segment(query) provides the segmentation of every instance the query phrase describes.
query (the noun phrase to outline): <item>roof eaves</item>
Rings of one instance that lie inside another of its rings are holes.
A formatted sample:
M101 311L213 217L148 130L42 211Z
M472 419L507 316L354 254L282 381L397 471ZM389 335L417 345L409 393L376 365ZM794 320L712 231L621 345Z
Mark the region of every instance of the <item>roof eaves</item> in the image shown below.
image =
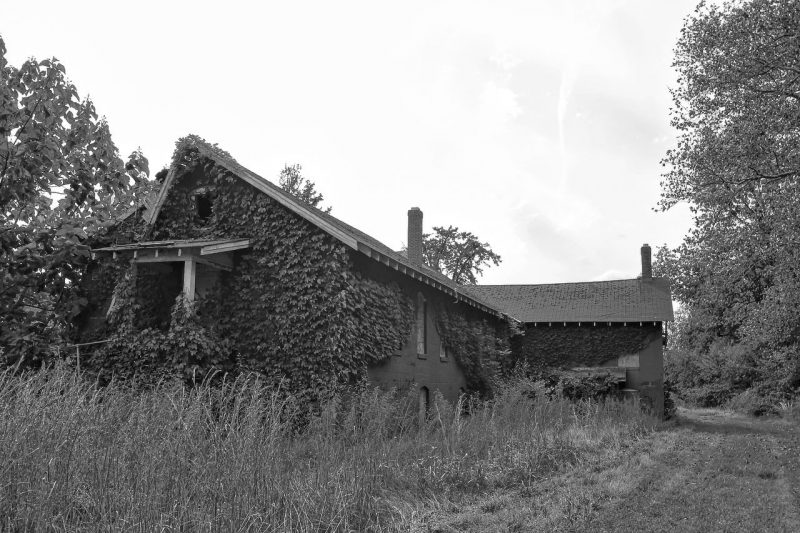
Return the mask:
M457 301L461 301L479 309L499 317L506 315L501 309L466 292L458 285L434 271L426 272L427 268L411 265L403 255L392 252L392 255L376 249L368 244L359 241L357 250L377 261L454 297Z

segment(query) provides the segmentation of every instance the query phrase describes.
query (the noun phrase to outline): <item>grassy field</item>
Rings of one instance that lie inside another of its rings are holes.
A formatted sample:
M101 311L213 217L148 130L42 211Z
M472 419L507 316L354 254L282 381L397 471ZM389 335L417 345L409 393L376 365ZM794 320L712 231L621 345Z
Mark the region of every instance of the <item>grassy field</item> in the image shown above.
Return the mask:
M416 414L416 395L365 389L335 397L320 407L318 416L304 417L289 397L254 380L241 379L222 388L199 387L190 390L170 384L142 394L118 385L98 389L64 368L15 377L0 373L0 530L238 531L444 531L483 528L483 516L501 516L513 500L534 501L546 511L542 523L560 526L577 523L594 509L587 492L547 491L547 483L591 465L622 460L650 438L658 424L630 403L574 403L525 394L536 387L526 382L507 383L494 401L467 406L452 406L437 398L423 423ZM509 529L515 527L513 521L486 524Z
M691 409L681 408L676 420L662 426L645 438L637 440L622 454L613 451L586 455L573 466L527 487L496 491L477 498L469 505L451 512L440 512L429 519L430 530L443 532L560 531L591 532L641 531L656 532L800 532L800 425L795 421L778 418L755 418L717 409Z

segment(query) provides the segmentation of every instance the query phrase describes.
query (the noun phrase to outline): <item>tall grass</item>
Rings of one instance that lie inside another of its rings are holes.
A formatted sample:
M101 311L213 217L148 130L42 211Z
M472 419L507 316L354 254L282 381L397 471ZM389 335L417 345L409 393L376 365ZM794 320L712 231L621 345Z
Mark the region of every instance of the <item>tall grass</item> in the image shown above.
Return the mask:
M116 383L100 389L61 367L18 376L0 373L0 530L35 530L328 531L366 531L405 530L415 510L483 490L525 484L565 467L596 447L613 447L649 431L654 422L631 403L571 403L531 394L534 384L519 382L506 384L493 402L453 406L436 397L424 422L418 419L416 395L362 388L329 399L310 418L284 393L252 378L241 378L222 387L162 385L149 392L136 392Z

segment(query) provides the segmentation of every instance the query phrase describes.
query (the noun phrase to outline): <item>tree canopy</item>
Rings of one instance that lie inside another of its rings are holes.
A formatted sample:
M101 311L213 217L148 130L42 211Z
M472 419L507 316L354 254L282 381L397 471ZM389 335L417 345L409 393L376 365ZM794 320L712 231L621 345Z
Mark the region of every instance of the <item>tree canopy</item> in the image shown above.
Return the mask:
M279 176L279 186L286 191L292 194L308 205L322 210L326 213L330 213L332 207L323 208L318 205L324 200L323 195L318 192L313 181L302 176L302 167L299 163L292 165L285 165Z
M494 265L499 265L502 260L500 256L492 251L489 243L482 242L472 232L460 231L458 227L448 226L447 228L441 227L433 227L433 233L423 234L423 259L426 265L444 274L457 283L471 285L477 284L477 278L482 275L484 268Z
M433 227L433 233L423 234L423 259L426 265L441 272L460 284L476 284L485 267L501 263L501 257L492 251L489 243L482 243L473 233L461 231L455 226L448 227ZM316 189L313 181L302 176L302 166L298 164L284 166L279 177L280 187L313 207L323 209L318 206L325 199ZM329 214L332 207L327 207L322 210Z
M79 98L77 88L67 79L65 67L56 59L28 59L18 68L7 63L5 42L0 38L0 315L3 325L0 329L0 358L20 358L27 354L41 355L59 342L69 319L79 311L82 301L76 289L89 255L89 239L117 221L136 204L138 192L147 187L148 162L140 151L135 151L126 163L121 160L105 120L98 117L91 100Z
M686 19L675 52L674 66L679 76L673 95L672 123L679 133L677 145L663 160L666 170L662 184L661 208L666 210L680 202L688 203L694 214L694 226L677 249L659 249L655 267L672 279L674 296L684 305L681 339L692 349L705 353L714 342L745 343L757 350L790 350L795 365L800 336L800 128L800 5L794 0L739 0L716 4L700 3L694 14Z

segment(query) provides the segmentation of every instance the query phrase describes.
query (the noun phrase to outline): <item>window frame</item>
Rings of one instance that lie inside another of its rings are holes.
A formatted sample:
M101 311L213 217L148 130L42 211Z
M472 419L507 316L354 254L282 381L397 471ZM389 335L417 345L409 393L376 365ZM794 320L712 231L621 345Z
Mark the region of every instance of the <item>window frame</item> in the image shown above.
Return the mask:
M421 358L426 358L428 354L429 346L428 309L427 300L421 292L417 292L416 319L415 324L416 338L415 340L417 356Z

